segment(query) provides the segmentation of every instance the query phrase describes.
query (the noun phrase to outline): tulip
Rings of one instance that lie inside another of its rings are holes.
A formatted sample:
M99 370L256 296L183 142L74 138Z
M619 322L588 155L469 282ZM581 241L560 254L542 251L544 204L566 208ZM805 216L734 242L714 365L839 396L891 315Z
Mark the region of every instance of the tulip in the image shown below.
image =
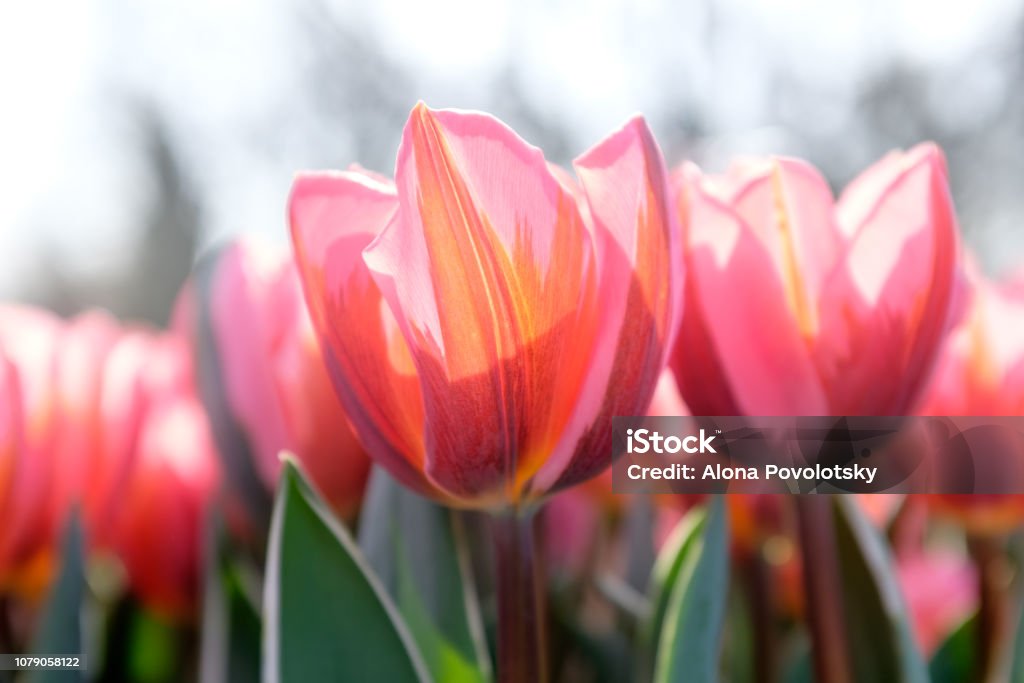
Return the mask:
M972 271L973 294L970 310L963 323L951 336L946 346L933 382L929 388L921 413L931 415L949 415L1010 416L1024 414L1024 289L1012 281L1002 284L991 281Z
M921 412L930 415L979 415L1008 416L1021 415L1024 407L1024 290L1016 278L998 284L985 278L973 266L969 271L973 292L970 310L963 323L949 339ZM1008 564L1005 555L1005 535L1019 528L1024 517L1024 495L936 495L929 497L930 509L939 516L953 519L963 525L968 535L969 546L978 576L979 619L987 639L979 655L979 672L994 670L1001 656L1000 651L1010 645L1007 585L1005 579ZM994 429L987 432L1003 449L1015 449L1020 456L1020 438L1007 430Z
M952 552L919 551L913 554L898 558L896 565L897 577L907 602L913 633L922 652L927 656L931 656L946 637L977 608L977 597L975 589L977 582L976 571L966 559Z
M90 493L92 476L103 467L105 442L111 436L103 429L102 412L102 397L106 361L122 333L120 326L108 313L90 310L64 323L59 346L55 351L52 396L55 412L51 458L57 476L54 482L54 515L62 521L72 506L82 503L84 497ZM100 529L88 527L87 536L101 533Z
M87 485L82 487L80 503L88 542L93 550L110 550L114 541L115 527L122 514L121 498L134 461L136 443L140 424L147 408L147 399L141 377L150 362L153 334L150 330L121 328L101 367L102 373L96 405L100 445L98 457L85 467Z
M239 241L228 246L217 256L207 291L210 321L223 388L231 416L245 434L259 474L268 489L274 489L281 467L279 455L284 449L295 454L333 507L344 517L351 517L358 509L369 472L369 460L351 429L331 384L304 301L295 265L287 251L278 251L253 241Z
M970 310L963 323L950 337L921 412L930 415L1014 416L1024 414L1024 293L1013 280L1003 283L992 282L972 268L970 273L973 290ZM939 495L930 498L934 510L945 516L951 516L964 524L975 535L996 535L1011 531L1024 520L1024 495Z
M0 591L10 591L31 599L39 598L52 574L58 520L55 515L55 470L52 457L56 415L53 393L56 350L60 342L62 326L57 318L47 313L26 307L2 306L0 310L0 434L0 511L3 521L0 531Z
M478 113L430 110L420 103L411 113L399 149L394 182L356 170L302 174L296 179L289 202L292 236L306 298L336 391L368 453L400 481L427 496L457 507L523 510L547 494L591 478L609 466L612 456L611 417L641 413L647 406L668 353L681 300L681 257L661 154L644 122L637 117L574 162L578 180L548 165L542 154L494 118ZM531 593L511 589L510 583L530 580L532 557L513 536L525 526L514 522L495 531L500 552L523 550L514 561L497 563L508 575L504 598L527 610ZM499 671L504 678L530 679L541 675L506 637L537 638L537 630L530 624L515 635L503 632Z
M687 277L687 303L673 365L684 398L696 415L900 415L912 410L929 378L945 337L958 318L960 298L958 231L942 152L927 143L904 153L893 152L855 179L836 202L819 172L802 161L781 158L738 165L723 177L705 176L689 165L675 174L677 202L683 225Z
M637 118L576 161L579 184L549 167L541 154L497 121L483 114L430 110L418 104L405 127L393 183L356 171L301 174L292 189L290 212L293 239L306 296L336 390L368 452L405 484L448 504L475 508L523 504L597 474L611 464L611 416L637 414L647 407L664 360L677 308L680 269L671 261L678 247L659 152L643 121Z
M120 453L131 464L115 463L110 466L119 487L110 490L117 498L112 543L124 565L132 589L150 608L173 617L192 614L198 602L200 581L202 532L208 506L218 484L216 456L207 418L195 390L191 352L185 337L163 333L125 340L127 345L145 344L145 363L138 368L132 392L139 404L122 406L121 420L127 419L132 436L128 453ZM126 356L138 351L137 347L125 350Z
M600 502L589 489L589 482L587 486L575 487L553 496L543 510L540 529L541 543L546 565L553 570L554 574L568 584L583 577L597 560L603 533L603 510ZM600 478L591 481L597 482Z
M961 298L958 233L943 155L935 145L921 145L905 153L893 152L857 178L836 202L826 182L812 166L797 160L781 158L738 164L722 177L704 175L690 164L675 173L676 200L682 224L687 278L685 311L672 363L684 400L697 415L900 415L912 410L929 378L946 335L957 320ZM795 503L805 566L804 575L817 678L846 683L852 672L836 610L838 564L827 501L801 497Z

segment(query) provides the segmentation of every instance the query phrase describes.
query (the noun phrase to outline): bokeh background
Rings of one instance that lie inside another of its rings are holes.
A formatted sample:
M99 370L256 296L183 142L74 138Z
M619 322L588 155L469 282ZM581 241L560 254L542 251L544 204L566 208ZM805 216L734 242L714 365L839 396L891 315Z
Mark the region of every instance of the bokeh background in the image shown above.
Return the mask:
M988 271L996 275L1024 260L1024 4L1007 0L842 0L741 0L673 2L666 0L565 0L486 3L472 0L350 2L339 0L40 0L0 4L0 298L38 303L65 314L98 304L123 317L165 322L176 292L200 250L236 232L254 232L285 241L284 204L296 169L360 164L390 173L405 116L419 98L434 106L484 109L501 117L558 163L566 163L633 112L645 113L671 164L688 157L711 169L722 169L733 154L783 153L806 157L820 167L836 189L885 151L932 138L948 153L954 192L966 238Z

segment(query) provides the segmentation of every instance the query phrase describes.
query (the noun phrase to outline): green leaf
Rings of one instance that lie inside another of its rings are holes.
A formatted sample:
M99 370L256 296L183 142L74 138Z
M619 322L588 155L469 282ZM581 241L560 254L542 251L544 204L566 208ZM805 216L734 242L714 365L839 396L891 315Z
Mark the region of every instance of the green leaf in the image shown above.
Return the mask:
M951 633L935 652L929 665L930 680L934 683L957 683L970 680L975 670L975 656L977 640L977 614L967 619L956 629Z
M750 570L746 567L736 565L727 603L726 618L724 629L723 678L729 681L758 681L756 669L759 663L757 659L756 626L754 622L753 602L750 591L743 581ZM750 559L751 563L757 560Z
M782 679L783 683L814 683L813 663L809 643L805 640L801 640L798 644L798 649L792 653L784 668Z
M649 584L648 591L653 611L646 630L648 641L654 648L657 644L657 637L660 633L673 589L683 566L693 550L699 546L699 540L704 527L707 515L704 507L696 507L689 511L677 524L663 545L656 559Z
M230 556L222 521L217 514L211 516L208 525L201 638L200 679L201 683L246 683L260 680L260 648L262 628L259 611L252 598L238 564Z
M871 683L882 681L897 683L929 683L927 669L913 639L906 608L896 578L896 573L886 546L879 533L863 515L852 498L836 496L835 512L837 543L840 562L844 612L856 681Z
M1019 595L1016 604L1017 609L1020 615L1018 621L1012 645L1012 655L1010 680L1013 683L1024 683L1024 599Z
M82 611L85 594L84 559L84 547L83 534L77 513L73 513L69 518L62 544L60 572L44 608L42 619L32 643L32 653L42 655L74 655L83 654L82 641ZM34 683L84 681L86 669L80 670L37 671L27 678Z
M183 666L182 634L172 622L142 606L131 611L131 621L127 645L127 657L124 663L129 673L128 679L139 683L168 683L179 680L183 677L185 670Z
M659 635L654 679L656 683L684 682L689 683L710 683L719 679L721 640L728 595L729 575L727 514L722 498L716 496L709 502L707 516L698 535L692 544L683 543L680 548L684 556L673 584Z
M420 682L431 680L407 628L387 594L362 557L353 540L311 490L291 457L284 464L272 520L264 595L264 633L263 666L265 680L282 683L373 681Z
M483 683L491 679L491 671L464 530L458 513L434 504L404 488L382 469L378 468L373 473L362 516L359 541L370 565L377 573L405 619L434 678L440 681Z

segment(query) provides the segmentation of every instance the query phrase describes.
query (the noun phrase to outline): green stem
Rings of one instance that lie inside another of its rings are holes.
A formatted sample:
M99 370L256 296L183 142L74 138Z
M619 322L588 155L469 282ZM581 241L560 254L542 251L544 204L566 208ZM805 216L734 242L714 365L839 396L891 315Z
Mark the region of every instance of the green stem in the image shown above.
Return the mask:
M800 495L795 497L803 563L803 579L806 597L806 608L811 636L815 680L830 683L852 683L852 672L847 646L840 579L840 570L830 496L820 495Z
M779 670L775 637L775 606L773 601L771 569L759 548L752 552L744 553L740 561L742 574L746 586L750 604L754 643L755 680L759 683L776 683Z
M533 513L510 513L491 516L491 528L494 541L497 582L498 617L497 671L499 683L545 683L548 679L544 593L533 533Z

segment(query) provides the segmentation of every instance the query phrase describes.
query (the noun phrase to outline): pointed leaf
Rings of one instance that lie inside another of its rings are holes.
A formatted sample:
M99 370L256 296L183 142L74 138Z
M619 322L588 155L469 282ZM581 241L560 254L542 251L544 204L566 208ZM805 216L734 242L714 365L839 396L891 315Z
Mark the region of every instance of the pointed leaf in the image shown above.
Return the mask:
M693 547L688 549L673 586L659 637L654 681L658 683L710 683L719 680L722 628L727 604L729 577L727 512L721 497L714 497L709 504L706 519Z
M382 469L375 468L363 512L359 540L368 561L381 579L406 621L435 679L473 683L491 680L490 668L464 531L458 513L437 505L408 490Z
M837 496L835 510L837 541L842 577L843 595L852 598L844 601L844 610L856 681L867 683L890 681L894 683L929 683L927 668L914 642L908 619L909 612L904 603L896 578L896 572L884 542L878 532L864 516L852 498Z
M664 544L655 561L649 584L648 592L653 610L646 629L647 639L653 648L657 646L657 638L660 633L672 592L683 566L693 550L699 546L700 536L704 529L707 515L703 506L692 509L679 521Z
M977 614L967 619L945 639L933 656L929 664L929 672L932 683L954 683L970 680L976 665L975 654L978 635L977 633L978 623ZM1020 681L1022 678L1010 678L1014 681Z
M239 569L228 554L222 520L217 514L209 523L201 636L200 683L246 683L260 679L260 648L262 627L258 607L254 605Z
M810 646L806 639L802 639L786 664L782 678L783 683L814 683L813 665Z
M73 513L69 519L62 545L60 572L47 601L39 627L33 640L32 652L41 655L74 655L83 654L82 643L82 609L85 596L84 559L84 547L83 534L77 513ZM34 671L28 678L34 683L83 681L85 670L56 670L52 671Z
M284 466L272 520L264 598L263 680L279 683L370 681L422 682L430 680L412 637L386 592L341 524L327 511L301 475L294 460L289 457Z
M1010 679L1013 683L1024 683L1024 599L1018 599L1017 606L1020 616L1016 628L1012 650L1011 672Z

